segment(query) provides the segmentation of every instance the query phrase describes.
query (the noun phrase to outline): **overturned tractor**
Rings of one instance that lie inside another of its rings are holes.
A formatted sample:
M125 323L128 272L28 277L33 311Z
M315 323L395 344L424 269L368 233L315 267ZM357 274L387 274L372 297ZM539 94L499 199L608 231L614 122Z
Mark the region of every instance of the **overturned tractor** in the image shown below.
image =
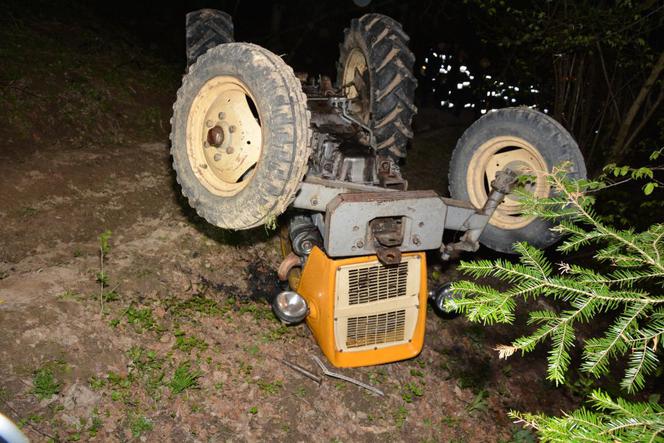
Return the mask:
M529 108L506 108L485 115L466 130L454 150L449 171L450 199L431 191L410 191L398 167L413 133L415 77L412 70L415 57L408 47L408 37L398 22L381 14L368 14L352 21L340 46L336 84L323 76L296 75L280 57L255 44L234 42L232 18L227 13L208 9L187 14L187 69L174 106L171 137L173 163L182 192L194 209L211 224L228 229L247 229L274 222L283 212L287 221L281 236L284 260L277 273L291 288L274 297L274 311L283 322L291 324L306 320L326 357L335 365L347 367L379 364L413 357L422 350L427 302L430 295L438 307L452 294L447 287L428 292L425 250L439 250L444 260L457 251L476 251L481 243L497 251L509 253L516 241L526 241L542 248L558 240L549 222L522 214L518 200L509 195L521 173L530 177L525 187L542 198L551 194L544 175L556 165L567 162L572 179L586 175L583 158L572 136L552 118ZM459 241L443 244L444 230L461 231Z

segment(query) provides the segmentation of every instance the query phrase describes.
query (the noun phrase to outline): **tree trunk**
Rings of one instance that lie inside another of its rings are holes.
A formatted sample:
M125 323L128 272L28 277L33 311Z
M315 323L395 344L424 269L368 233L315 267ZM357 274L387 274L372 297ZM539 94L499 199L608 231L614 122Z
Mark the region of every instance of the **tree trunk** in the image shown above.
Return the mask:
M612 149L612 153L611 158L616 162L622 160L628 152L630 144L625 143L628 138L633 140L634 133L630 138L629 131L633 123L648 95L657 81L664 67L664 52L662 52L653 67L650 74L641 88L636 98L630 107L620 127L619 131ZM647 120L653 113L647 111L643 118ZM640 130L646 123L642 121L637 127L636 131ZM654 106L659 105L656 102Z

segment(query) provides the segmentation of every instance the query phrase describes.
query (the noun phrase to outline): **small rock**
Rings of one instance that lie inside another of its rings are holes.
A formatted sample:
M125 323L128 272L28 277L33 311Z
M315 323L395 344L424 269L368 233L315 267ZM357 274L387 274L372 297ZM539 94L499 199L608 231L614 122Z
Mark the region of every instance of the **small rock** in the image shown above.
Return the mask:
M86 415L92 412L93 408L97 405L100 399L100 395L94 392L87 387L79 383L75 383L67 388L63 393L63 405L66 410L81 409L85 411Z

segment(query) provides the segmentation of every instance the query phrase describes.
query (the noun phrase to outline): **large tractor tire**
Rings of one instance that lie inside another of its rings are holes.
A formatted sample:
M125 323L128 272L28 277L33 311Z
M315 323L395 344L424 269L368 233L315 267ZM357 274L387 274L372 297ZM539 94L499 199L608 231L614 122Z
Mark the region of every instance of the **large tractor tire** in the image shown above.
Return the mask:
M352 21L351 26L344 31L344 40L340 47L337 82L351 102L350 112L372 129L376 140L376 147L379 153L390 155L397 160L406 156L407 143L413 137L412 126L412 119L417 110L414 104L414 95L417 82L413 74L413 66L415 57L408 47L409 38L400 24L391 18L380 14L368 14Z
M309 114L305 95L291 68L279 57L264 48L248 43L229 43L214 47L198 58L184 77L173 108L171 147L174 169L183 194L197 213L213 225L230 229L248 229L271 221L285 210L292 201L306 171L310 148Z
M208 50L220 44L230 43L234 41L234 31L232 18L228 13L213 9L203 9L190 12L186 16L186 45L187 67L189 67L202 55Z
M507 167L516 172L534 176L534 181L525 185L538 197L549 197L552 191L544 175L563 163L569 163L568 176L573 179L586 178L586 169L583 157L576 142L566 129L552 118L538 111L527 108L505 108L486 114L467 129L459 140L453 152L449 172L449 188L452 198L469 201L477 207L482 207L487 199L491 183L497 171ZM494 250L506 253L513 253L513 243L523 241L540 248L546 248L559 240L559 235L552 231L553 222L522 214L518 200L508 194L505 200L496 210L480 239L481 243Z

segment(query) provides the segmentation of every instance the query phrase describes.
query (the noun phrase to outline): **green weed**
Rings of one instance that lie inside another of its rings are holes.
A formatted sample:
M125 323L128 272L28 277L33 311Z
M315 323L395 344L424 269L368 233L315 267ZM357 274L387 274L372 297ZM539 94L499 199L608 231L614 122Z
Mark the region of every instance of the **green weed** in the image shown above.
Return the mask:
M197 380L203 373L199 371L191 371L191 362L184 362L178 366L169 384L172 394L178 394L188 389L195 388L198 384Z
M394 421L397 428L401 429L403 426L407 418L408 414L408 412L406 408L402 404L393 415Z
M132 435L136 438L140 437L143 433L148 432L152 430L154 425L151 420L150 420L144 416L140 415L141 416L136 416L132 418L130 424L130 428Z
M174 345L174 349L175 349L188 353L194 349L199 349L197 350L203 351L208 348L208 344L202 339L195 337L187 337L183 331L178 330L174 334L176 337L176 342Z
M473 400L466 406L466 412L471 413L477 412L478 413L487 411L488 405L486 400L488 396L488 392L485 390L480 390L477 394Z
M149 308L145 308L141 309L130 306L125 311L125 315L129 324L133 325L136 332L140 333L144 330L151 330L155 328L156 324L154 319L152 315L152 310Z
M106 385L106 381L103 378L99 377L93 376L88 380L89 386L90 384L91 389L96 391L100 390Z
M417 397L421 397L424 393L423 387L415 382L410 382L405 384L402 393L402 398L406 403L410 403Z
M261 391L266 393L270 395L274 395L279 393L283 387L283 383L281 381L267 382L263 380L259 380L257 383Z
M47 399L60 392L61 384L55 377L51 368L49 367L45 367L36 371L33 377L33 392L38 399Z

